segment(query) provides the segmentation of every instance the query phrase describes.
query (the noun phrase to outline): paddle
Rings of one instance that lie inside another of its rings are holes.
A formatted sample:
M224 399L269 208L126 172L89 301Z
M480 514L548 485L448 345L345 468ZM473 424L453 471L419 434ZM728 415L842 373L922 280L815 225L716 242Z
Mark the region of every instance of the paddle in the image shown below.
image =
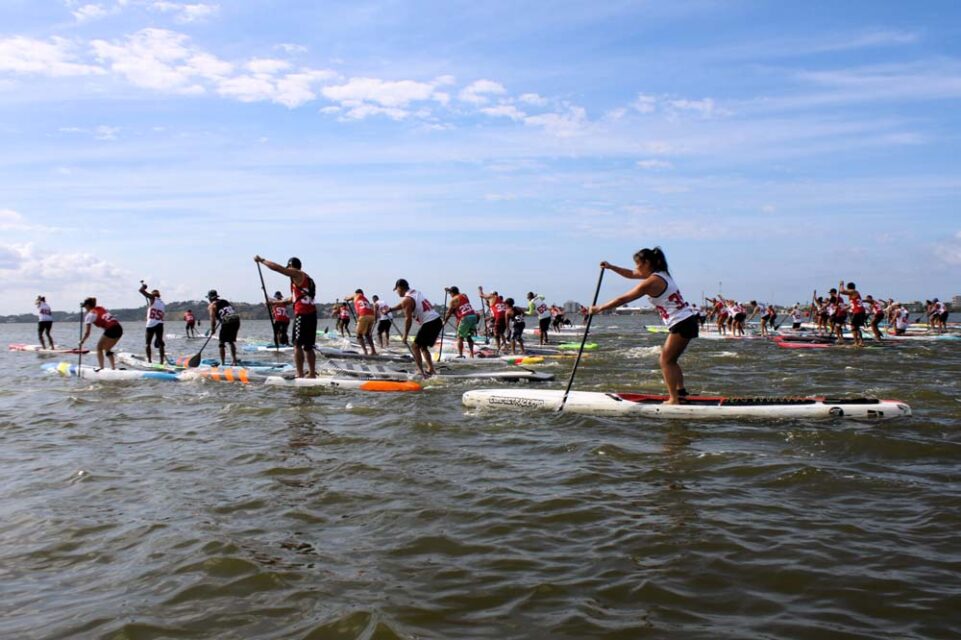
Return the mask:
M438 353L438 362L440 362L443 350L445 333L447 324L447 320L443 320L442 329L440 337L440 347ZM445 292L444 301L442 307L444 311L443 312L446 316L447 308L448 291L445 287Z
M211 325L210 333L197 354L190 358L185 366L188 368L194 368L200 365L203 351L210 341L214 334L216 329L216 323Z
M277 336L277 329L274 320L273 311L270 303L270 299L265 286L264 278L262 272L261 264L259 261L255 261L256 263L261 283L263 293L265 297L265 303L268 314L268 318L271 324L275 347L275 348L279 349L279 342Z
M485 309L485 302L486 300L483 295L483 291L481 285L478 288L480 298L479 303L481 308L483 325L484 327L485 344L489 344L489 339L490 337L488 329L486 312Z
M413 351L412 347L410 345L409 341L404 341L405 346L407 346L412 358L416 358ZM396 326L396 325L391 317L390 321L393 328L398 335L403 336L403 334Z
M83 338L84 322L85 314L82 303L81 305L80 320L80 327L79 340L81 341L78 345L78 363L77 367L78 371L78 377L82 374L80 373L81 369L83 348L82 342Z
M584 333L572 371L560 405L557 412L562 412L573 384L575 377L587 340L591 324L593 317L593 313L587 317ZM605 268L601 268L596 289L591 306L596 306L602 283Z

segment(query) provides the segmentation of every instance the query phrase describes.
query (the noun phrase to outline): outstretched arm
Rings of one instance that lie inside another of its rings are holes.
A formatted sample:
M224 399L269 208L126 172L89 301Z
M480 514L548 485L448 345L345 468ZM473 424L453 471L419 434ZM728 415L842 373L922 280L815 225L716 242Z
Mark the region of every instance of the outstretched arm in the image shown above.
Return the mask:
M602 269L608 269L627 279L642 279L643 277L637 271L617 266L603 260L600 264Z

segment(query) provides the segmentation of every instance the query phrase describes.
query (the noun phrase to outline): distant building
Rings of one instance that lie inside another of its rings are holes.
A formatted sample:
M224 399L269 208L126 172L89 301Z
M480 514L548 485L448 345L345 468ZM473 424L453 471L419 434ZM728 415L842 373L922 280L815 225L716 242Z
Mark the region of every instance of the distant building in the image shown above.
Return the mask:
M616 308L612 311L616 315L635 315L643 313L651 309L638 306L631 306L625 305Z
M581 308L581 304L575 301L569 300L564 303L563 307L565 314L574 314L579 313Z
M961 295L954 295L951 301L951 304L954 309L961 312Z

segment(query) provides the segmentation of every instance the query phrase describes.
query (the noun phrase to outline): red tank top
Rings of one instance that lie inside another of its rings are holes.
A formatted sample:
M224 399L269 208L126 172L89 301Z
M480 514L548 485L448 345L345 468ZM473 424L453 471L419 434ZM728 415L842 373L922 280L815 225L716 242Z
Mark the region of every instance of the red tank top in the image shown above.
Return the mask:
M316 313L316 307L314 301L314 297L316 289L313 280L305 274L304 286L299 286L292 282L291 287L292 297L294 301L293 309L296 316L308 315Z
M458 321L469 315L477 315L465 294L460 294L453 300L455 317L456 317Z
M374 310L368 299L363 294L358 294L354 300L354 305L356 313L358 317L365 316L374 316Z
M852 314L864 313L865 310L862 302L860 296L854 296L849 299L850 303L850 309Z
M93 324L98 327L104 329L108 329L119 325L119 321L108 311L104 307L97 306L92 309L92 311L96 316Z
M503 297L497 297L494 304L491 308L495 320L500 320L504 318L507 310L507 305L503 301Z
M274 306L274 310L273 314L275 322L289 322L289 315L287 309L285 305L278 305Z

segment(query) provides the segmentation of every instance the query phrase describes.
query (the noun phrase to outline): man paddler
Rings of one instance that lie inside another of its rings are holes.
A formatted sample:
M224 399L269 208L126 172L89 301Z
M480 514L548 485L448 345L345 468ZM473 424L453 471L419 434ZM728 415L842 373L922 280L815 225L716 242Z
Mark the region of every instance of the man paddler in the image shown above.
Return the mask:
M421 292L410 288L406 279L401 278L396 281L394 290L400 298L400 302L388 310L391 312L403 310L405 314L405 322L402 338L407 344L412 321L416 319L420 326L414 340L414 345L411 349L416 364L422 376L426 378L435 374L430 348L434 345L443 328L443 322L440 315Z
M446 289L451 295L450 303L442 320L445 325L452 314L457 319L457 347L459 356L464 357L464 339L468 342L470 358L475 358L473 334L474 336L479 319L467 296L459 291L458 286L451 286Z
M294 318L292 336L294 347L294 358L297 377L305 377L304 367L305 353L308 369L307 377L316 378L316 360L315 349L317 327L316 286L312 278L302 270L302 264L299 258L291 257L284 266L256 255L254 260L271 270L289 277L291 294L288 298L275 302L293 305Z

